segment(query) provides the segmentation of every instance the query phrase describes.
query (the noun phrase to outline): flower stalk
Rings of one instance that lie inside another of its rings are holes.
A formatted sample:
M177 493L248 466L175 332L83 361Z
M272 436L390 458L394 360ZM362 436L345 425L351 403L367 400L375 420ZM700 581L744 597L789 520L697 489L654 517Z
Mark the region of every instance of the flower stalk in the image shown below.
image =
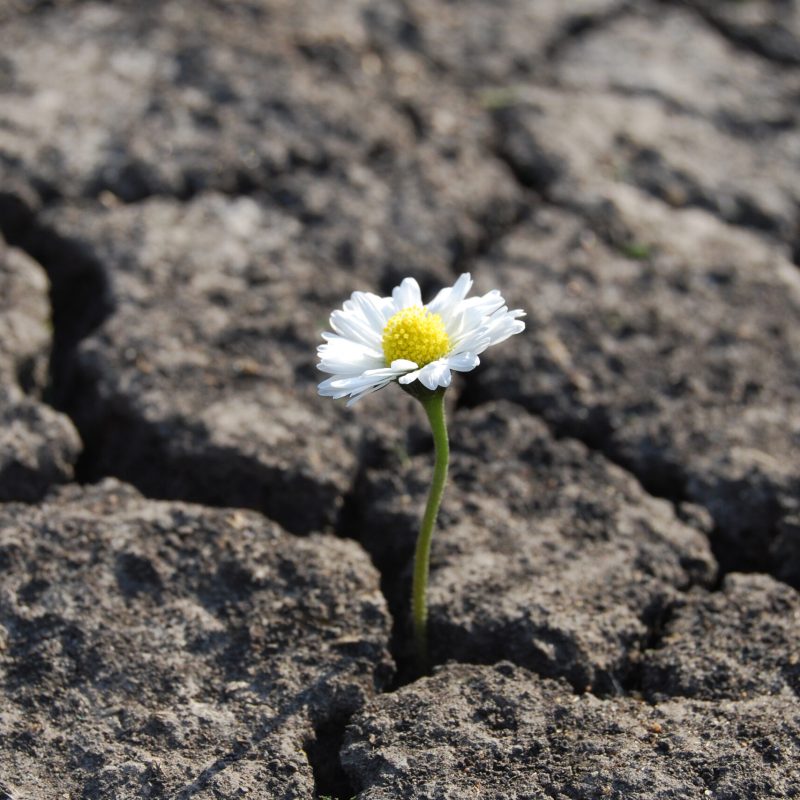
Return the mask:
M432 482L416 545L412 589L412 618L419 670L424 673L428 667L427 626L427 601L430 557L432 538L447 479L449 448L445 418L444 395L451 382L453 372L469 372L477 367L485 350L525 330L524 311L520 309L509 310L501 293L496 289L480 296L468 297L473 284L471 276L465 272L449 287L442 288L429 303L423 304L419 283L412 277L404 278L388 298L357 290L330 318L331 331L322 333L323 343L318 348L319 370L330 375L318 385L318 394L336 399L348 397L348 406L394 382L422 403L431 426L435 445L435 464Z
M427 624L428 611L427 600L431 543L447 480L449 457L449 445L444 402L445 389L441 388L424 396L417 395L421 402L428 418L434 438L435 454L435 462L432 480L415 550L412 590L412 616L416 654L420 671L426 672L428 665Z

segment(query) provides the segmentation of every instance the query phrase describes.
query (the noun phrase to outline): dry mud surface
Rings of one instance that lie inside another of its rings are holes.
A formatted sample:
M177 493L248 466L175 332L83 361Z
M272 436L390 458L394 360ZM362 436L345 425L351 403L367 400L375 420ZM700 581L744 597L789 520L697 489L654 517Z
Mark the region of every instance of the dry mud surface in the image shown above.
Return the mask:
M86 1L0 0L0 800L250 798L366 800L647 800L800 798L800 5L794 0L521 0ZM316 395L315 349L330 312L356 288L386 293L405 275L415 275L427 295L466 271L528 312L528 326L448 391L453 463L431 562L432 676L414 674L408 628L409 564L432 461L431 440L413 400L392 386L350 410Z

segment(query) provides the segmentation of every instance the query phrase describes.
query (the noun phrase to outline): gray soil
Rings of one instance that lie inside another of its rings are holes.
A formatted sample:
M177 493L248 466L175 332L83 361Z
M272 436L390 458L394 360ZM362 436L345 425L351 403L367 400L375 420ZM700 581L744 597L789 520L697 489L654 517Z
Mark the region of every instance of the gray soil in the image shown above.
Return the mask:
M615 800L682 800L686 798L758 798L797 797L800 792L798 728L800 713L795 696L760 696L745 700L708 701L671 699L653 706L630 698L601 699L590 694L574 695L565 683L544 679L520 667L501 662L493 667L450 663L435 674L370 703L350 724L341 756L363 800L481 797L509 800L608 798Z
M583 0L404 0L88 1L0 0L0 800L174 798L597 800L800 798L800 5L789 0ZM410 561L434 455L419 407L393 385L351 410L316 395L315 350L330 313L356 288L386 294L405 275L415 275L427 296L465 271L527 312L528 330L497 348L448 392L453 462L431 561L431 677L416 673L408 635Z
M390 680L394 668L385 646L390 622L374 568L357 544L329 536L293 537L259 514L147 500L131 488L110 479L94 487L62 489L38 507L6 504L0 517L0 561L4 574L0 616L2 623L2 678L5 691L0 736L5 776L22 797L127 797L310 796L315 779L303 749L314 750L317 732L348 716Z

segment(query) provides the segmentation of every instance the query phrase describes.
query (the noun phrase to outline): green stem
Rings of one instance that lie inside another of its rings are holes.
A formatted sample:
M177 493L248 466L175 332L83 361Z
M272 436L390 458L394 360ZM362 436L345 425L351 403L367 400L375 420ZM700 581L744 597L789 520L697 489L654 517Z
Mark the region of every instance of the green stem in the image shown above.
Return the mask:
M426 671L428 663L427 640L427 592L432 535L441 503L447 479L449 452L448 436L445 417L444 389L440 389L420 398L431 426L435 448L435 464L431 486L416 546L412 590L412 611L416 651L420 669Z

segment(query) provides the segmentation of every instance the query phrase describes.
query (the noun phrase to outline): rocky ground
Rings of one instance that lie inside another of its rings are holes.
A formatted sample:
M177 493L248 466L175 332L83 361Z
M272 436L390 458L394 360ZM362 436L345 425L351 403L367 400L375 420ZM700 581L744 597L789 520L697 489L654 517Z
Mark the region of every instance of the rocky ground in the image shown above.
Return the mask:
M800 5L794 0L518 0L162 1L0 0L0 800L171 798L613 800L800 798ZM528 330L492 351L448 393L453 457L430 573L433 675L415 676L408 646L409 563L433 458L420 408L393 386L350 410L316 395L315 349L329 313L356 288L386 293L405 275L414 275L428 294L466 271L528 312Z

